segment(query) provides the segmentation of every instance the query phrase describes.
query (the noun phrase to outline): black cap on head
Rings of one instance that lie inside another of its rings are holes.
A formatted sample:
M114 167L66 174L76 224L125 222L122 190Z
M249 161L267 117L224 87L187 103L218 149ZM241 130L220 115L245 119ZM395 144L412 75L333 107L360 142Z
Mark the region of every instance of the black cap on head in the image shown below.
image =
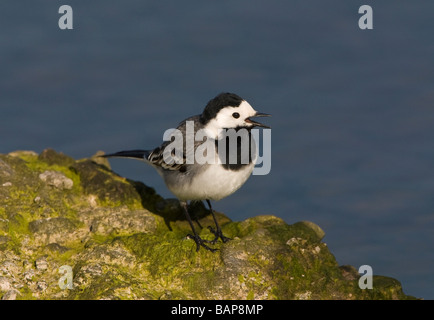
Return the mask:
M203 124L205 124L216 116L219 111L223 108L229 106L238 107L244 99L233 93L221 93L211 100L207 104L201 116L201 120Z

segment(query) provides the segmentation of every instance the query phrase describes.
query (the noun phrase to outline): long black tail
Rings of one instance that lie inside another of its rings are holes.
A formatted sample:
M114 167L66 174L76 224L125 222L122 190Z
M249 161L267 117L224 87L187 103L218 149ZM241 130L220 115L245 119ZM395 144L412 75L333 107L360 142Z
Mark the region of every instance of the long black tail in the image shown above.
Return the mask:
M128 158L146 161L150 152L151 151L145 150L129 150L127 151L122 151L110 154L102 155L102 157L109 158L109 157L113 157Z

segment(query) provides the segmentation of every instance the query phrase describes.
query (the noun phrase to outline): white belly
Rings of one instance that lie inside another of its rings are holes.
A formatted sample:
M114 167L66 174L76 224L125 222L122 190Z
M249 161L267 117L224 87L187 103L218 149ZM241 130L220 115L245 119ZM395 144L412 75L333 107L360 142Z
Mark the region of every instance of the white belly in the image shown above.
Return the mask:
M196 175L194 179L182 186L167 183L167 186L176 197L181 200L203 200L207 199L212 200L219 200L230 195L240 188L244 184L251 174L254 167L254 162L236 171L228 170L224 169L221 165L210 165L208 169Z

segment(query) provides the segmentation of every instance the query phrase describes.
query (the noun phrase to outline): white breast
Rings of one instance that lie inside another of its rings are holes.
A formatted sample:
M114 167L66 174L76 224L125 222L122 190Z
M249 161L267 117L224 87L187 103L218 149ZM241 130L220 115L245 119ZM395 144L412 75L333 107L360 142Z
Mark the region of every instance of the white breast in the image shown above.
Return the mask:
M179 184L173 184L166 180L167 186L176 197L181 200L203 200L207 199L212 200L219 200L230 195L240 188L244 184L251 174L254 167L254 162L236 171L227 170L218 164L205 166L207 167L196 175L189 183Z
M169 189L178 199L183 201L192 200L219 200L230 195L240 188L246 181L252 173L258 156L255 140L252 140L251 149L252 162L234 170L225 169L222 165L222 161L217 153L209 154L210 158L214 157L213 161L200 162L201 164L196 163L192 169L191 167L184 173L176 171L164 170L157 168L164 179L166 184ZM204 150L213 150L216 146L214 139L209 139L204 142L201 147L205 146ZM198 153L199 146L194 150ZM194 158L197 160L197 153Z

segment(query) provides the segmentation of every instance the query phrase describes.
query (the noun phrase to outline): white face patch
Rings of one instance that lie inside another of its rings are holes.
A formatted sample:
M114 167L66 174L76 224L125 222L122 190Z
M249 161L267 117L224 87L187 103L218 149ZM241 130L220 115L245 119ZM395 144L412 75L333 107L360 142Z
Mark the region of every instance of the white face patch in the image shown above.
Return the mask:
M222 129L228 129L240 127L249 127L253 125L245 121L247 118L252 117L257 113L247 101L243 100L238 107L232 107L230 106L223 108L217 113L216 118L209 121L205 128L208 135L216 139L220 134Z

